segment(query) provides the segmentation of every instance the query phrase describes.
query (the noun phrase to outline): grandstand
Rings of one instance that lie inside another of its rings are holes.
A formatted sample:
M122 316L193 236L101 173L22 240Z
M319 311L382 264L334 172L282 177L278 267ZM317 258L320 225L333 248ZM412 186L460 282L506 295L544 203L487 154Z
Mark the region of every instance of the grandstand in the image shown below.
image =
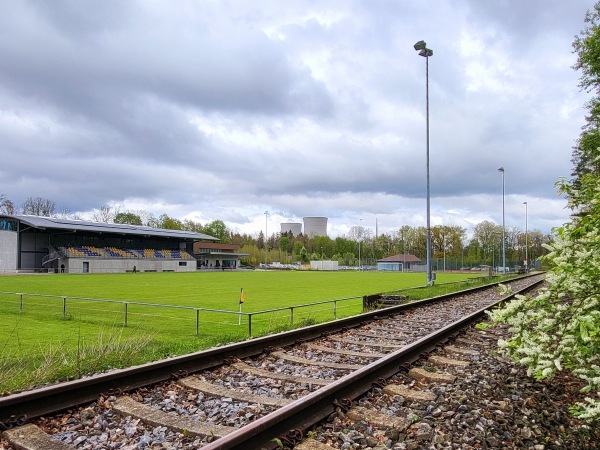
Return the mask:
M194 243L201 242L215 243L218 239L208 235L179 230L170 230L122 224L112 224L25 215L0 215L0 273L28 272L67 273L165 272L169 271L184 272L197 270L199 263L193 255Z

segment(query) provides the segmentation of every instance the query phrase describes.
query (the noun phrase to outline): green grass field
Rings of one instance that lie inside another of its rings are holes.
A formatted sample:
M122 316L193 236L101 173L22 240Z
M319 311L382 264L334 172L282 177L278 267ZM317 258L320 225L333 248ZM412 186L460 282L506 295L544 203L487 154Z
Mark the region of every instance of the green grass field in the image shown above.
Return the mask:
M337 318L358 314L362 311L362 296L425 285L425 274L366 272L300 272L257 271L245 272L147 273L66 275L62 274L0 276L0 292L34 294L30 295L0 294L0 393L52 381L72 378L117 367L122 367L207 348L216 344L248 338L248 318L226 313L199 312L199 329L196 335L196 312L192 310L144 306L136 304L127 305L127 326L123 327L125 320L125 307L122 301L211 309L238 312L240 287L244 289L243 311L248 313L336 299L351 299L335 303ZM252 336L290 329L290 311L286 310L252 316ZM294 309L293 326L334 319L332 303ZM468 274L438 274L437 284L461 280L473 275ZM89 299L117 300L122 302L97 302Z

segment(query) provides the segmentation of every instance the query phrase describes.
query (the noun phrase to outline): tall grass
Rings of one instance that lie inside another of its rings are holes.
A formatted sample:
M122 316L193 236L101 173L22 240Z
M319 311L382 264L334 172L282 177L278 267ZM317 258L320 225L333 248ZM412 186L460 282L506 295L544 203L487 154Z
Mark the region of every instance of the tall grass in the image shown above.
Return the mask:
M23 348L19 348L18 354L6 355L0 352L0 392L6 393L30 388L53 382L74 379L120 367L124 367L143 362L145 358L140 358L146 351L153 339L153 335L144 335L124 337L121 329L100 330L95 341L90 341L79 335L75 351L70 347L66 347L57 343L44 344L40 342L38 350L34 355L25 355Z

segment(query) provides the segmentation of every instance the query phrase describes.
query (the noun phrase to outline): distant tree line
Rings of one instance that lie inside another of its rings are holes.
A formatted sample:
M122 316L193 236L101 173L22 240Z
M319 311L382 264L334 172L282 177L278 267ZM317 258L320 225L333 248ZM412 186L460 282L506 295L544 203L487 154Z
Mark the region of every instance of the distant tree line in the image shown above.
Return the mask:
M122 211L117 207L105 205L95 211L92 218L95 222L126 224L166 229L182 230L206 234L218 238L220 242L239 244L241 252L250 255L242 259L242 263L249 265L278 262L282 264L303 263L319 259L335 260L343 266L375 265L377 260L397 254L412 254L426 262L426 228L405 225L393 232L374 235L372 227L353 226L347 235L333 239L326 236L294 236L291 232L273 233L266 237L262 230L252 235L229 229L220 219L204 224L187 219L182 220L163 214L157 217L146 211ZM477 225L471 238L467 239L466 229L458 226L434 226L431 230L432 262L434 270L451 270L482 265L501 266L502 236L502 227L491 222L485 221ZM509 227L505 229L507 265L522 265L526 255L525 244L527 240L527 254L530 261L534 261L547 252L544 246L552 241L552 237L534 229L526 233L517 227ZM20 208L0 193L0 212L7 214L28 214L41 216L80 219L66 208L58 209L54 201L39 197L29 197Z

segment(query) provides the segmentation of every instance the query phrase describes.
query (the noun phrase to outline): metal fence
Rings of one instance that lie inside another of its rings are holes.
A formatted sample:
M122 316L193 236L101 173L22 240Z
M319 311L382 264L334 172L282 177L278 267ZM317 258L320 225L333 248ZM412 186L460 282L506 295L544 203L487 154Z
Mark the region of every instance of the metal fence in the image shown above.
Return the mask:
M5 302L1 310L17 309L20 315L31 309L38 313L42 312L47 317L58 315L62 320L73 320L75 313L88 315L86 321L115 323L119 323L125 327L129 326L132 315L139 319L138 323L143 322L145 318L160 318L163 326L173 329L175 322L189 321L189 316L184 314L189 311L194 318L195 334L199 336L202 323L217 323L227 325L247 325L247 336L251 337L256 333L256 329L265 330L292 328L303 320L314 318L315 312L326 320L362 313L362 297L352 297L322 301L258 311L250 312L226 310L188 306L182 306L121 300L91 298L10 292L0 292L0 297L8 296L11 301ZM102 308L97 309L90 306L96 304L102 304ZM342 307L345 312L340 315ZM201 323L201 312L204 317ZM226 317L234 319L228 321Z

